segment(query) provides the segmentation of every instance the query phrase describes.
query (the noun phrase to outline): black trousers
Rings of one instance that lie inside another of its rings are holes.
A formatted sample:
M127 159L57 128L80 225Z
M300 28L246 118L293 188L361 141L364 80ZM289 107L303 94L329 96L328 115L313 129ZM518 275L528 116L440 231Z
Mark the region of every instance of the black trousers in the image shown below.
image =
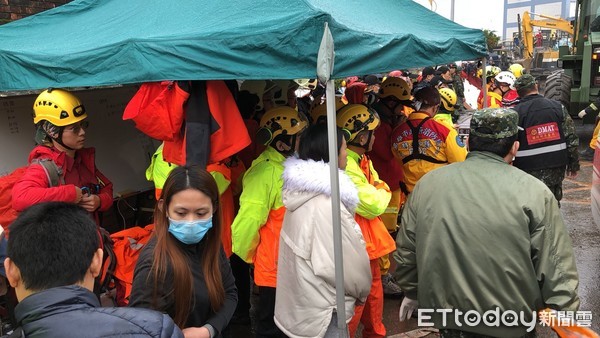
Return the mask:
M250 292L251 286L249 265L236 255L232 254L230 258L230 262L233 274L235 278L235 282L238 292L238 301L236 309L236 314L239 316L244 316L249 317L249 313L251 305L250 302Z
M258 320L256 328L256 338L275 338L286 337L279 329L274 322L274 312L275 304L276 288L260 286L259 291L259 306L257 314Z

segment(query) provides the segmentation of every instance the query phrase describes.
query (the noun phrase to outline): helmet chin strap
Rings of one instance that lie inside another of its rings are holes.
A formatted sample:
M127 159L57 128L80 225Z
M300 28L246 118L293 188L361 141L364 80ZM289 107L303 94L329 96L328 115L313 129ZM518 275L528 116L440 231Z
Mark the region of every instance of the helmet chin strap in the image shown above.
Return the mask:
M351 141L346 144L350 145L362 148L366 151L367 153L371 139L374 132L375 131L369 130L368 133L367 142L363 145L358 142Z
M58 137L53 139L55 141L63 147L68 150L76 150L64 144L63 140L62 142L62 137L64 129L64 127L61 127L60 130Z

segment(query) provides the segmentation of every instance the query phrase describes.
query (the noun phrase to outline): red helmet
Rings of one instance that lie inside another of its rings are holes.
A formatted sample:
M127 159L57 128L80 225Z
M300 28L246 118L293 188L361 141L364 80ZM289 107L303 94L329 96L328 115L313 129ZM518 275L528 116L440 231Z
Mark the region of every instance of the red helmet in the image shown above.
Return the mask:
M403 77L404 75L404 73L400 70L396 70L389 72L388 76L391 77Z

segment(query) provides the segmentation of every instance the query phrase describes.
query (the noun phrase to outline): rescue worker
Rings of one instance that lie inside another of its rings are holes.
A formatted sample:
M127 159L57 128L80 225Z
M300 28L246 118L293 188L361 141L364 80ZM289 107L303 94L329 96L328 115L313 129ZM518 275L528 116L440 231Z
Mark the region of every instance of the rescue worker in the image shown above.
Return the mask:
M42 165L29 165L25 173L19 181L15 183L12 192L12 207L18 211L40 202L52 201L69 202L77 204L82 207L91 214L98 225L100 225L99 213L110 209L113 203L113 186L109 179L98 170L95 163L95 149L84 147L88 116L84 106L76 96L66 90L58 89L49 89L41 92L35 100L33 107L33 121L36 126L35 140L38 145L32 150L29 156L29 163L40 161L51 160L58 168L60 179L57 186L51 186L48 174Z
M260 122L261 128L257 135L257 140L268 146L247 170L243 178L243 189L240 198L240 209L232 225L232 251L246 262L254 265L254 281L260 288L256 330L256 337L283 337L283 333L278 329L273 320L275 303L277 267L277 260L279 237L285 211L282 199L282 183L283 163L287 157L292 156L296 150L301 132L309 125L305 116L290 107L284 106L271 109L265 113Z
M500 68L495 66L486 66L486 84L485 89L487 93L488 107L501 107L501 96L495 94L490 97L490 93L493 91L494 87L495 80L495 76L501 72ZM483 109L483 90L484 89L480 88L480 93L477 100L478 109ZM482 77L482 72L480 68L478 71L478 77Z
M466 157L467 151L455 129L432 119L438 110L441 103L440 94L435 88L426 87L415 93L415 106L417 110L409 115L407 121L395 128L392 134L392 151L397 161L403 165L406 186L404 194L409 194L418 180L428 172L451 163L463 161Z
M391 149L391 135L394 128L401 123L405 121L407 116L413 111L409 84L404 79L397 77L389 77L382 83L379 94L380 101L371 106L378 114L381 120L381 124L374 132L375 139L372 150L368 154L372 161L373 166L383 181L387 183L392 193L390 201L385 211L380 217L389 232L394 233L398 227L398 215L400 207L404 203L405 197L400 188L400 184L404 181L402 165L395 161ZM402 295L402 291L397 285L389 272L390 264L389 255L384 255L380 261L384 295L398 297Z
M583 119L586 115L591 114L596 115L596 123L591 140L590 139L589 147L586 147L586 149L580 152L580 157L582 160L591 161L593 160L597 139L600 132L600 123L598 123L598 113L600 105L600 97L590 104L584 109L578 113L578 116Z
M517 79L522 76L524 72L524 68L521 64L515 63L516 64L512 64L509 68L509 70L515 77Z
M413 89L412 94L416 93L420 89L430 85L430 81L432 80L435 75L435 69L432 67L426 67L422 70L419 82L413 87Z
M434 120L445 124L450 127L454 128L454 118L459 116L454 116L455 111L458 107L458 101L456 93L452 89L448 88L442 88L438 90L440 95L441 104L438 111L433 118Z
M365 303L355 307L355 314L349 324L350 337L354 337L360 321L363 326L362 338L385 337L386 331L382 321L383 317L383 294L379 258L388 254L395 249L395 243L379 216L385 212L392 195L388 186L385 182L381 181L370 160L366 153L372 150L375 139L374 131L380 124L379 116L375 111L363 105L357 104L351 104L343 107L337 114L337 126L347 131L350 136L347 142L347 161L346 172L358 190L359 203L356 209L355 220L359 225L366 243L366 248L370 262L372 278L371 289Z
M535 337L535 327L537 320L531 313L547 307L560 311L577 311L579 306L578 277L571 242L558 206L550 191L536 179L509 165L519 146L518 135L518 115L514 110L501 108L476 111L472 116L469 143L470 153L464 162L437 169L421 179L417 184L407 203L402 216L403 227L397 238L397 249L393 256L398 264L396 276L406 295L400 307L400 320L407 320L416 308L431 309L430 318L420 318L440 329L441 337ZM470 321L474 325L465 325L466 315L471 311L482 316L484 320ZM498 317L515 319L503 325Z
M472 109L470 105L466 102L464 92L464 85L463 80L459 71L458 70L458 66L454 63L452 63L447 66L450 70L450 74L452 78L452 90L456 93L457 97L457 101L456 105L460 108L459 109L463 108L468 110Z
M557 101L548 99L539 94L537 84L533 76L529 74L524 74L518 80L515 85L520 98L520 103L513 108L519 113L519 126L524 129L519 132L520 147L513 164L519 168L539 179L547 185L560 203L562 196L562 182L566 174L570 177L575 177L580 169L578 151L579 140L575 132L574 124L566 109Z
M512 107L517 104L519 98L514 86L516 78L511 72L507 71L501 71L495 78L495 85L494 92L499 93L502 97L500 102L501 106L507 108ZM493 108L491 104L489 108Z

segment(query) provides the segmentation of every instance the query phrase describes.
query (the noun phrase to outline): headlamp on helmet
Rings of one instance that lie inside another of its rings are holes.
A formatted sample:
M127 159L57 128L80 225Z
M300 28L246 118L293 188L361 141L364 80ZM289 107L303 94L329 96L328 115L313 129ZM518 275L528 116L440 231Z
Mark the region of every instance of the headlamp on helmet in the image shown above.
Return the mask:
M373 131L380 125L380 119L376 111L362 104L350 104L343 107L338 111L336 119L337 123L337 126L347 131L350 136L349 141L354 140L359 133L363 131Z
M303 131L308 125L308 121L304 114L288 106L281 106L270 109L261 117L260 126L261 127L257 133L256 141L266 145L270 144L278 135L295 135Z
M76 123L87 118L87 114L85 108L77 97L65 90L59 89L54 89L50 88L41 92L35 100L33 107L33 120L34 124L38 124L41 121L48 121L56 126L62 127Z

